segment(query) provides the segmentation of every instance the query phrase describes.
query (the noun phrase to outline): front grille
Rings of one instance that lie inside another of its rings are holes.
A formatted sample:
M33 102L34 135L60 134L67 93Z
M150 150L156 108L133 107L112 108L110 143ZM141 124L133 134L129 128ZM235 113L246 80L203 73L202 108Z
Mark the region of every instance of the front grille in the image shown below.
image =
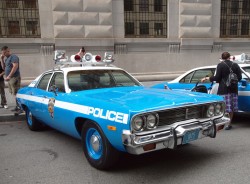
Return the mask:
M177 122L191 119L195 119L202 118L203 107L205 106L200 105L198 106L190 106L173 109L170 109L163 111L158 112L159 118L159 122L158 126L160 126L169 125L174 123Z

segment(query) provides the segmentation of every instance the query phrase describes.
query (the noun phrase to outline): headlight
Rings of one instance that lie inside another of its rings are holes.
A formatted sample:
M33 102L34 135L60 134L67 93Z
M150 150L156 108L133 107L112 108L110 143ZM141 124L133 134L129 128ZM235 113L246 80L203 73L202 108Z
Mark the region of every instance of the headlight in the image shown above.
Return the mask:
M146 119L147 128L151 129L156 127L158 120L156 116L157 115L151 114L149 114Z
M215 112L215 108L214 105L211 104L211 106L210 104L207 110L207 117L213 117Z
M217 105L216 103L215 110L215 115L221 115L223 112L224 111L223 108L222 104L218 103Z
M138 131L142 130L144 126L144 122L142 117L138 116L134 118L133 121L132 125L134 130L137 131Z

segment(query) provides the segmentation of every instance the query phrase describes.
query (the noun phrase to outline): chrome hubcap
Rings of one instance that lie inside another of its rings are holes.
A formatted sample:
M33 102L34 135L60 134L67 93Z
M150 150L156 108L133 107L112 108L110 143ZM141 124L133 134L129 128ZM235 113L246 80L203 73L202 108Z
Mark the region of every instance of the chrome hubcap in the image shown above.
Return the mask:
M31 121L32 119L32 114L33 113L29 112L29 117Z
M92 135L91 138L90 142L92 147L95 152L98 152L100 148L100 142L97 136L96 135Z

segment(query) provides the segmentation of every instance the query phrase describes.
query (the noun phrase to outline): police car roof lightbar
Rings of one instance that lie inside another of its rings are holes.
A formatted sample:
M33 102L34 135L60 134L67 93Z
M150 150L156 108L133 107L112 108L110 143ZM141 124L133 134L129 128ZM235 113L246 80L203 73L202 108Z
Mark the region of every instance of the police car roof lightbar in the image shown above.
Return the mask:
M248 54L243 53L239 55L235 55L230 58L231 61L238 63L247 63L245 64L250 63L250 58L249 54Z
M72 55L68 61L68 57L65 57L67 59L63 59L61 55L63 55L65 56L65 51L57 51L59 50L55 51L55 64L60 68L74 66L78 66L80 65L81 67L88 66L114 66L112 65L111 65L114 61L112 53L106 52L105 53L103 61L100 55L93 55L90 53L86 53L82 58L78 55Z

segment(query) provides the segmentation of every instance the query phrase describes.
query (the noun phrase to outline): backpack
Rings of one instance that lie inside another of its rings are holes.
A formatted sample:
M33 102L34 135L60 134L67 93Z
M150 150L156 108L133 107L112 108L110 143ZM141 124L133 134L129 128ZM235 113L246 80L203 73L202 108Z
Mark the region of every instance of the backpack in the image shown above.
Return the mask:
M227 78L226 82L223 82L227 85L226 86L230 88L231 87L237 86L238 82L238 77L237 76L233 71L231 67L233 66L234 62L230 68L224 61L223 61L228 67L230 71L230 72Z

